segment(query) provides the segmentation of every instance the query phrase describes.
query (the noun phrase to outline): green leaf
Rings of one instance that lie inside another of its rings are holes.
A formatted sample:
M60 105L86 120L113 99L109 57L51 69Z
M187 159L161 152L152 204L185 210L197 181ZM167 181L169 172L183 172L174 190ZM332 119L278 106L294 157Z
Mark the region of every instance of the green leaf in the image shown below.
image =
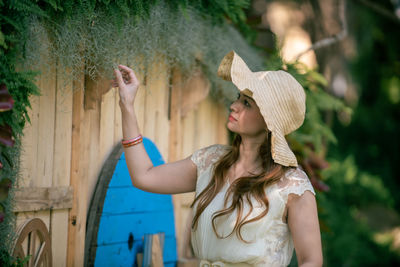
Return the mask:
M1 46L6 49L8 48L6 43L5 42L4 34L0 31L0 46Z
M315 71L309 71L308 73L310 78L314 81L319 83L324 86L327 86L328 84L328 82L323 75Z

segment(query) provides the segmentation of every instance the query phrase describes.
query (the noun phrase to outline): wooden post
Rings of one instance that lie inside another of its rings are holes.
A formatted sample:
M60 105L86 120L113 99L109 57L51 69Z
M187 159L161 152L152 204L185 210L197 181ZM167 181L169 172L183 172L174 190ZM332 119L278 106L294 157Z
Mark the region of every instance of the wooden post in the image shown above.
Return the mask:
M84 112L84 89L83 91L84 82L82 78L81 80L74 82L73 104L72 127L71 160L71 171L70 184L73 189L73 203L72 208L69 213L67 260L67 266L83 266L85 233L86 218L87 178L88 167L87 164L87 153L84 153L90 148L88 145L88 134L91 129L85 129L85 127L89 128L89 124Z
M62 66L57 65L57 82L55 106L55 114L54 151L52 187L57 188L68 188L68 194L60 194L65 197L64 202L68 199L68 205L62 205L63 209L51 210L51 226L49 230L51 238L53 244L52 248L53 256L53 265L59 267L66 267L68 232L68 209L72 207L72 200L73 196L72 187L70 189L70 172L71 168L70 164L71 156L72 113L73 94L72 81L65 79L65 75L69 75L69 71Z
M141 267L164 267L163 258L163 254L164 240L165 236L164 233L160 233L156 234L148 234L144 236L144 253L138 253L137 258L138 266Z

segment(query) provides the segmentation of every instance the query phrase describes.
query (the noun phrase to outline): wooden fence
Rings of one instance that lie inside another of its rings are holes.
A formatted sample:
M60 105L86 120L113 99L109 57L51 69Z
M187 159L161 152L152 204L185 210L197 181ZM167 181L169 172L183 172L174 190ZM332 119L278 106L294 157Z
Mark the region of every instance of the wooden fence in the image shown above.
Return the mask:
M107 80L93 81L84 76L74 82L65 83L62 73L65 69L55 67L39 76L37 84L41 91L41 96L31 97L32 110L30 112L31 124L26 125L22 142L21 167L21 175L17 186L15 211L17 215L17 226L30 218L38 217L44 221L51 235L53 259L54 266L83 266L87 215L90 202L101 168L113 148L122 139L121 121L118 92L115 88L110 89ZM224 106L212 100L208 95L210 85L200 71L194 71L189 80L183 80L178 69L168 70L166 66L158 65L152 68L144 75L139 75L142 84L135 104L139 125L143 135L154 141L165 159L170 162L189 156L196 149L216 143L227 144L226 116L228 112ZM188 230L186 226L190 213L189 205L193 199L193 193L176 195L173 197L178 245L178 254L181 259L186 255Z

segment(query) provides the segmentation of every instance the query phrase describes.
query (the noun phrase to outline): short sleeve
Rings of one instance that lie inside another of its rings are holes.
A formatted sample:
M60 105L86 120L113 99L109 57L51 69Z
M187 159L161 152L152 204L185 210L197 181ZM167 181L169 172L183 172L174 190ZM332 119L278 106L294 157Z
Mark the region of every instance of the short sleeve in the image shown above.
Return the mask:
M307 175L304 171L299 168L297 168L288 171L278 184L278 186L280 189L280 193L285 202L287 201L289 194L295 194L300 196L302 195L307 191L309 191L315 195L315 192L313 187Z
M227 147L223 145L217 145L212 145L195 151L190 158L195 165L196 165L198 169L198 173L202 172L206 169L212 164L216 162L221 156L223 154L227 151Z

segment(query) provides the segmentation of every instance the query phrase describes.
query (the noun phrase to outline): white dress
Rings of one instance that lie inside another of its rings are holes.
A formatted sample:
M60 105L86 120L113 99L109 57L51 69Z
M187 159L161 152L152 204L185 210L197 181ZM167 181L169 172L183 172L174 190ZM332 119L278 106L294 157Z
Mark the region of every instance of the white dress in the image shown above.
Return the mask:
M287 224L282 221L288 196L292 193L302 195L307 189L315 195L314 190L306 174L301 169L297 168L287 172L278 183L266 188L266 193L269 203L269 211L262 219L244 225L241 229L243 239L252 243L245 243L237 238L235 233L226 238L221 239L216 236L212 227L211 219L213 214L223 208L224 196L229 186L228 182L220 191L202 213L198 221L197 228L191 232L192 245L197 258L212 262L221 261L229 263L246 263L253 266L287 266L291 260L294 248L292 238ZM215 162L225 153L229 147L222 145L213 145L193 152L191 159L197 166L197 173L196 196L201 193L208 184L212 175ZM237 213L233 212L232 214L220 217L216 221L216 227L220 236L226 236L230 234L235 224ZM264 206L254 200L253 211L248 219L255 217L264 210ZM247 214L249 206L244 204L243 216ZM193 209L193 215L197 207L197 202Z

